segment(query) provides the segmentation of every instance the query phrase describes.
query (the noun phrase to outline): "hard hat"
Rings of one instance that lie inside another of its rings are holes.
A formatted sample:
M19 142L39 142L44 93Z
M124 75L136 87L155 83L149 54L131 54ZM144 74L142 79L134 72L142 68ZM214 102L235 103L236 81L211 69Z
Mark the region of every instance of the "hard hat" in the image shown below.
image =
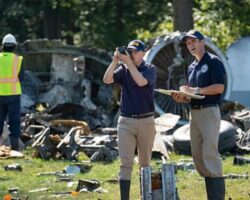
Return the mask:
M2 45L8 44L12 44L17 45L16 39L12 34L8 34L6 35L5 35L2 41Z

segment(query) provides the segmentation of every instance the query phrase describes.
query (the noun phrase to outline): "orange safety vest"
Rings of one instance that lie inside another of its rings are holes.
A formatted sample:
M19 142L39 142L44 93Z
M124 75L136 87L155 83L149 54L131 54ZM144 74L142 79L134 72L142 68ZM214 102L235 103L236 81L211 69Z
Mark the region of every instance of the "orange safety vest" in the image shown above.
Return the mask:
M0 96L4 96L15 95L21 94L21 87L18 76L19 73L21 68L22 58L21 56L18 56L13 53L2 52L4 53L0 53Z

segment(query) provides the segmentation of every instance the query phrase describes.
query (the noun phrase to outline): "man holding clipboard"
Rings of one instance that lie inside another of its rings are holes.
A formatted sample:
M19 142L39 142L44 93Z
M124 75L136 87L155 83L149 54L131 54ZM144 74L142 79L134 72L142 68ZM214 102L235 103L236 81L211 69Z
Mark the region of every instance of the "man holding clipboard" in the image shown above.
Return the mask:
M223 177L222 163L218 149L219 134L221 117L220 114L219 106L221 102L221 97L224 90L224 67L219 58L215 55L210 53L205 50L204 37L199 31L191 30L184 36L183 40L186 44L189 51L196 59L188 66L188 86L180 86L180 92L171 92L172 97L176 102L189 103L191 107L191 118L190 122L191 140L191 149L194 162L197 170L201 176L205 178L207 196L208 200L224 200L225 196L225 181ZM184 94L188 93L192 95L203 95L204 99L196 99Z

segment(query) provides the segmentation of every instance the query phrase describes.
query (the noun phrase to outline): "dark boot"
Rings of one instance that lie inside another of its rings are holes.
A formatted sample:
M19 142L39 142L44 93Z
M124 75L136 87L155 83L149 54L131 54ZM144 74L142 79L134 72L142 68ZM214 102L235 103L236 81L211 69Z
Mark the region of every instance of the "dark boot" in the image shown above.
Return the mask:
M120 192L121 200L129 200L130 185L131 181L129 180L120 180Z
M222 177L206 177L205 179L207 195L207 199L210 200L224 200L225 198L225 179Z
M10 139L11 149L14 150L19 151L19 139L20 138L11 136Z

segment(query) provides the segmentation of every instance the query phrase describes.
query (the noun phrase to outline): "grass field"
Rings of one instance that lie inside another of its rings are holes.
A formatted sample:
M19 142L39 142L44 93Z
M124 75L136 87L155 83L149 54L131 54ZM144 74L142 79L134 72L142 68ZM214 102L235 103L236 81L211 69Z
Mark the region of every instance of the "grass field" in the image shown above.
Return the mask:
M1 200L8 193L8 189L13 188L18 188L19 193L15 196L22 200L26 200L27 196L29 200L38 200L63 199L67 200L71 199L88 200L119 200L119 186L117 182L109 181L117 178L117 174L119 169L119 159L112 163L94 163L92 169L86 173L76 175L72 181L77 182L71 186L68 186L67 182L59 182L57 177L53 176L37 176L38 173L43 172L61 171L73 162L68 161L54 160L45 161L40 159L35 159L31 157L31 150L24 150L25 158L21 159L14 159L0 160L0 194ZM205 187L204 180L195 172L177 170L176 179L176 185L178 189L178 193L181 200L201 200L206 199ZM250 179L226 179L226 199L239 200L250 200ZM89 192L81 193L75 197L71 195L66 195L58 197L52 195L57 192L67 192L74 191L76 188L78 179L98 179L101 183L101 187L107 192L105 193ZM238 166L233 166L233 156L226 156L223 161L225 174L244 174L250 171L250 165ZM138 165L135 164L133 172L130 199L133 200L139 200L139 186ZM19 163L23 168L22 172L10 171L5 171L3 166L14 163ZM191 157L172 154L169 162L175 162L181 159L189 159ZM152 164L154 171L160 169L161 160L153 159ZM49 188L49 190L43 192L29 193L30 190L38 189L41 188ZM82 160L86 159L85 155L81 155L80 158Z

